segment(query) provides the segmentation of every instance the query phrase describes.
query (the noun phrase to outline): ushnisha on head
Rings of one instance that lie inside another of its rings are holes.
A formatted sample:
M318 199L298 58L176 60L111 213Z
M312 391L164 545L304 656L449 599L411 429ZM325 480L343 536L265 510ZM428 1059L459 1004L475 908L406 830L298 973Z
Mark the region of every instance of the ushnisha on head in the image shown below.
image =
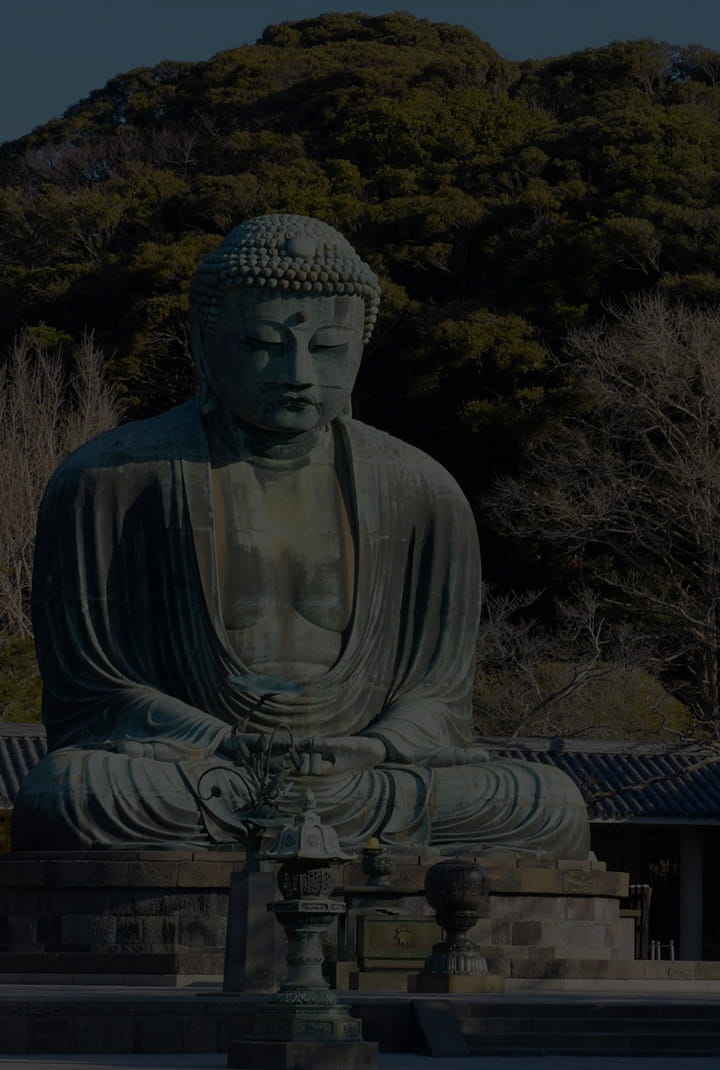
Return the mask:
M380 291L377 277L344 237L330 225L313 218L288 214L271 214L248 220L231 231L221 244L200 263L191 284L192 319L202 333L212 332L225 296L230 290L244 288L297 295L361 296L365 307L363 345L369 340L377 319Z

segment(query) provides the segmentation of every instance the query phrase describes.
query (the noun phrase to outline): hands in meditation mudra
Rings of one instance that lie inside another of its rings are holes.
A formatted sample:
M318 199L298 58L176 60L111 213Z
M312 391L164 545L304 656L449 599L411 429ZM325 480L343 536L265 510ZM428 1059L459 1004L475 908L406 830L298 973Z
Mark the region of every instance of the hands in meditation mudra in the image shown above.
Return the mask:
M278 799L280 814L293 814L311 786L322 821L334 826L344 846L359 846L370 836L404 849L511 849L539 857L586 858L589 840L584 804L572 780L545 764L492 759L472 742L471 701L480 595L476 528L469 506L451 476L423 452L349 417L350 393L377 314L379 290L375 275L337 231L316 219L270 214L241 224L200 265L192 285L192 343L200 385L199 396L155 418L123 426L89 441L64 461L48 486L38 525L33 607L49 753L27 776L15 808L14 849L209 847L242 841L252 776L242 757L281 722L291 727L299 758Z

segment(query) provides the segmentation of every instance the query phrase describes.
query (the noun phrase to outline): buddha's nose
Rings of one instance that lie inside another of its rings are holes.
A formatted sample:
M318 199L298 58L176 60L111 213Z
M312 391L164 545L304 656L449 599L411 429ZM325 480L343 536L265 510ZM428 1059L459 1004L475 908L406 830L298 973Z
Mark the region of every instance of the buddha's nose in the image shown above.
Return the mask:
M299 339L287 353L285 361L285 378L287 383L297 386L310 386L314 380L314 364L312 355L306 342Z

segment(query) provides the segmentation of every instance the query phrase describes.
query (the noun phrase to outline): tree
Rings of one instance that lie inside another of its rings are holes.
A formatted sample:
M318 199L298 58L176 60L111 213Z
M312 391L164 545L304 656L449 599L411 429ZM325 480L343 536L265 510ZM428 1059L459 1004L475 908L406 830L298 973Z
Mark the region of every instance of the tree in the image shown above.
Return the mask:
M120 413L114 394L105 376L103 358L89 334L84 336L69 373L58 355L50 353L27 333L17 337L4 366L0 370L0 719L28 719L38 710L39 680L32 652L30 597L36 516L44 489L54 469L66 454L100 431L117 424Z
M555 601L552 621L542 603L546 592L500 593L486 590L479 638L474 707L476 731L483 736L529 736L602 739L619 737L678 744L692 733L692 720L686 707L664 689L652 674L654 667L652 652L629 623L613 621L598 596L585 586L565 601Z
M603 324L571 334L561 371L573 384L575 408L529 451L526 469L519 477L502 479L486 504L497 525L555 569L555 576L585 581L601 594L607 613L627 622L650 643L663 677L689 706L699 725L720 735L720 361L720 312L694 309L656 293L630 299L624 309L612 309Z

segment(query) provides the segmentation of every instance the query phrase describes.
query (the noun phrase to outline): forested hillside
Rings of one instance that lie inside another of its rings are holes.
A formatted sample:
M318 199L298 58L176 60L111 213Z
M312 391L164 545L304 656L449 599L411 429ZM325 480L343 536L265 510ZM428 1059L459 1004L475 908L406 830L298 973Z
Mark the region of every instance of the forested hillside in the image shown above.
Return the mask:
M356 415L422 446L453 470L476 506L497 476L516 474L529 446L543 442L576 401L561 358L567 333L592 326L609 303L655 291L695 308L714 309L720 300L720 53L648 41L617 43L554 59L511 64L468 29L396 15L329 15L268 28L257 44L234 48L201 63L167 63L118 76L57 119L0 148L0 343L7 347L22 328L39 344L71 351L87 331L109 356L109 370L128 418L152 414L189 395L193 387L187 328L188 280L199 258L233 226L252 215L278 210L317 215L341 229L381 276L384 294L381 318L362 371L356 399ZM511 541L496 540L479 510L491 579L565 593L584 569L552 551L514 532Z

